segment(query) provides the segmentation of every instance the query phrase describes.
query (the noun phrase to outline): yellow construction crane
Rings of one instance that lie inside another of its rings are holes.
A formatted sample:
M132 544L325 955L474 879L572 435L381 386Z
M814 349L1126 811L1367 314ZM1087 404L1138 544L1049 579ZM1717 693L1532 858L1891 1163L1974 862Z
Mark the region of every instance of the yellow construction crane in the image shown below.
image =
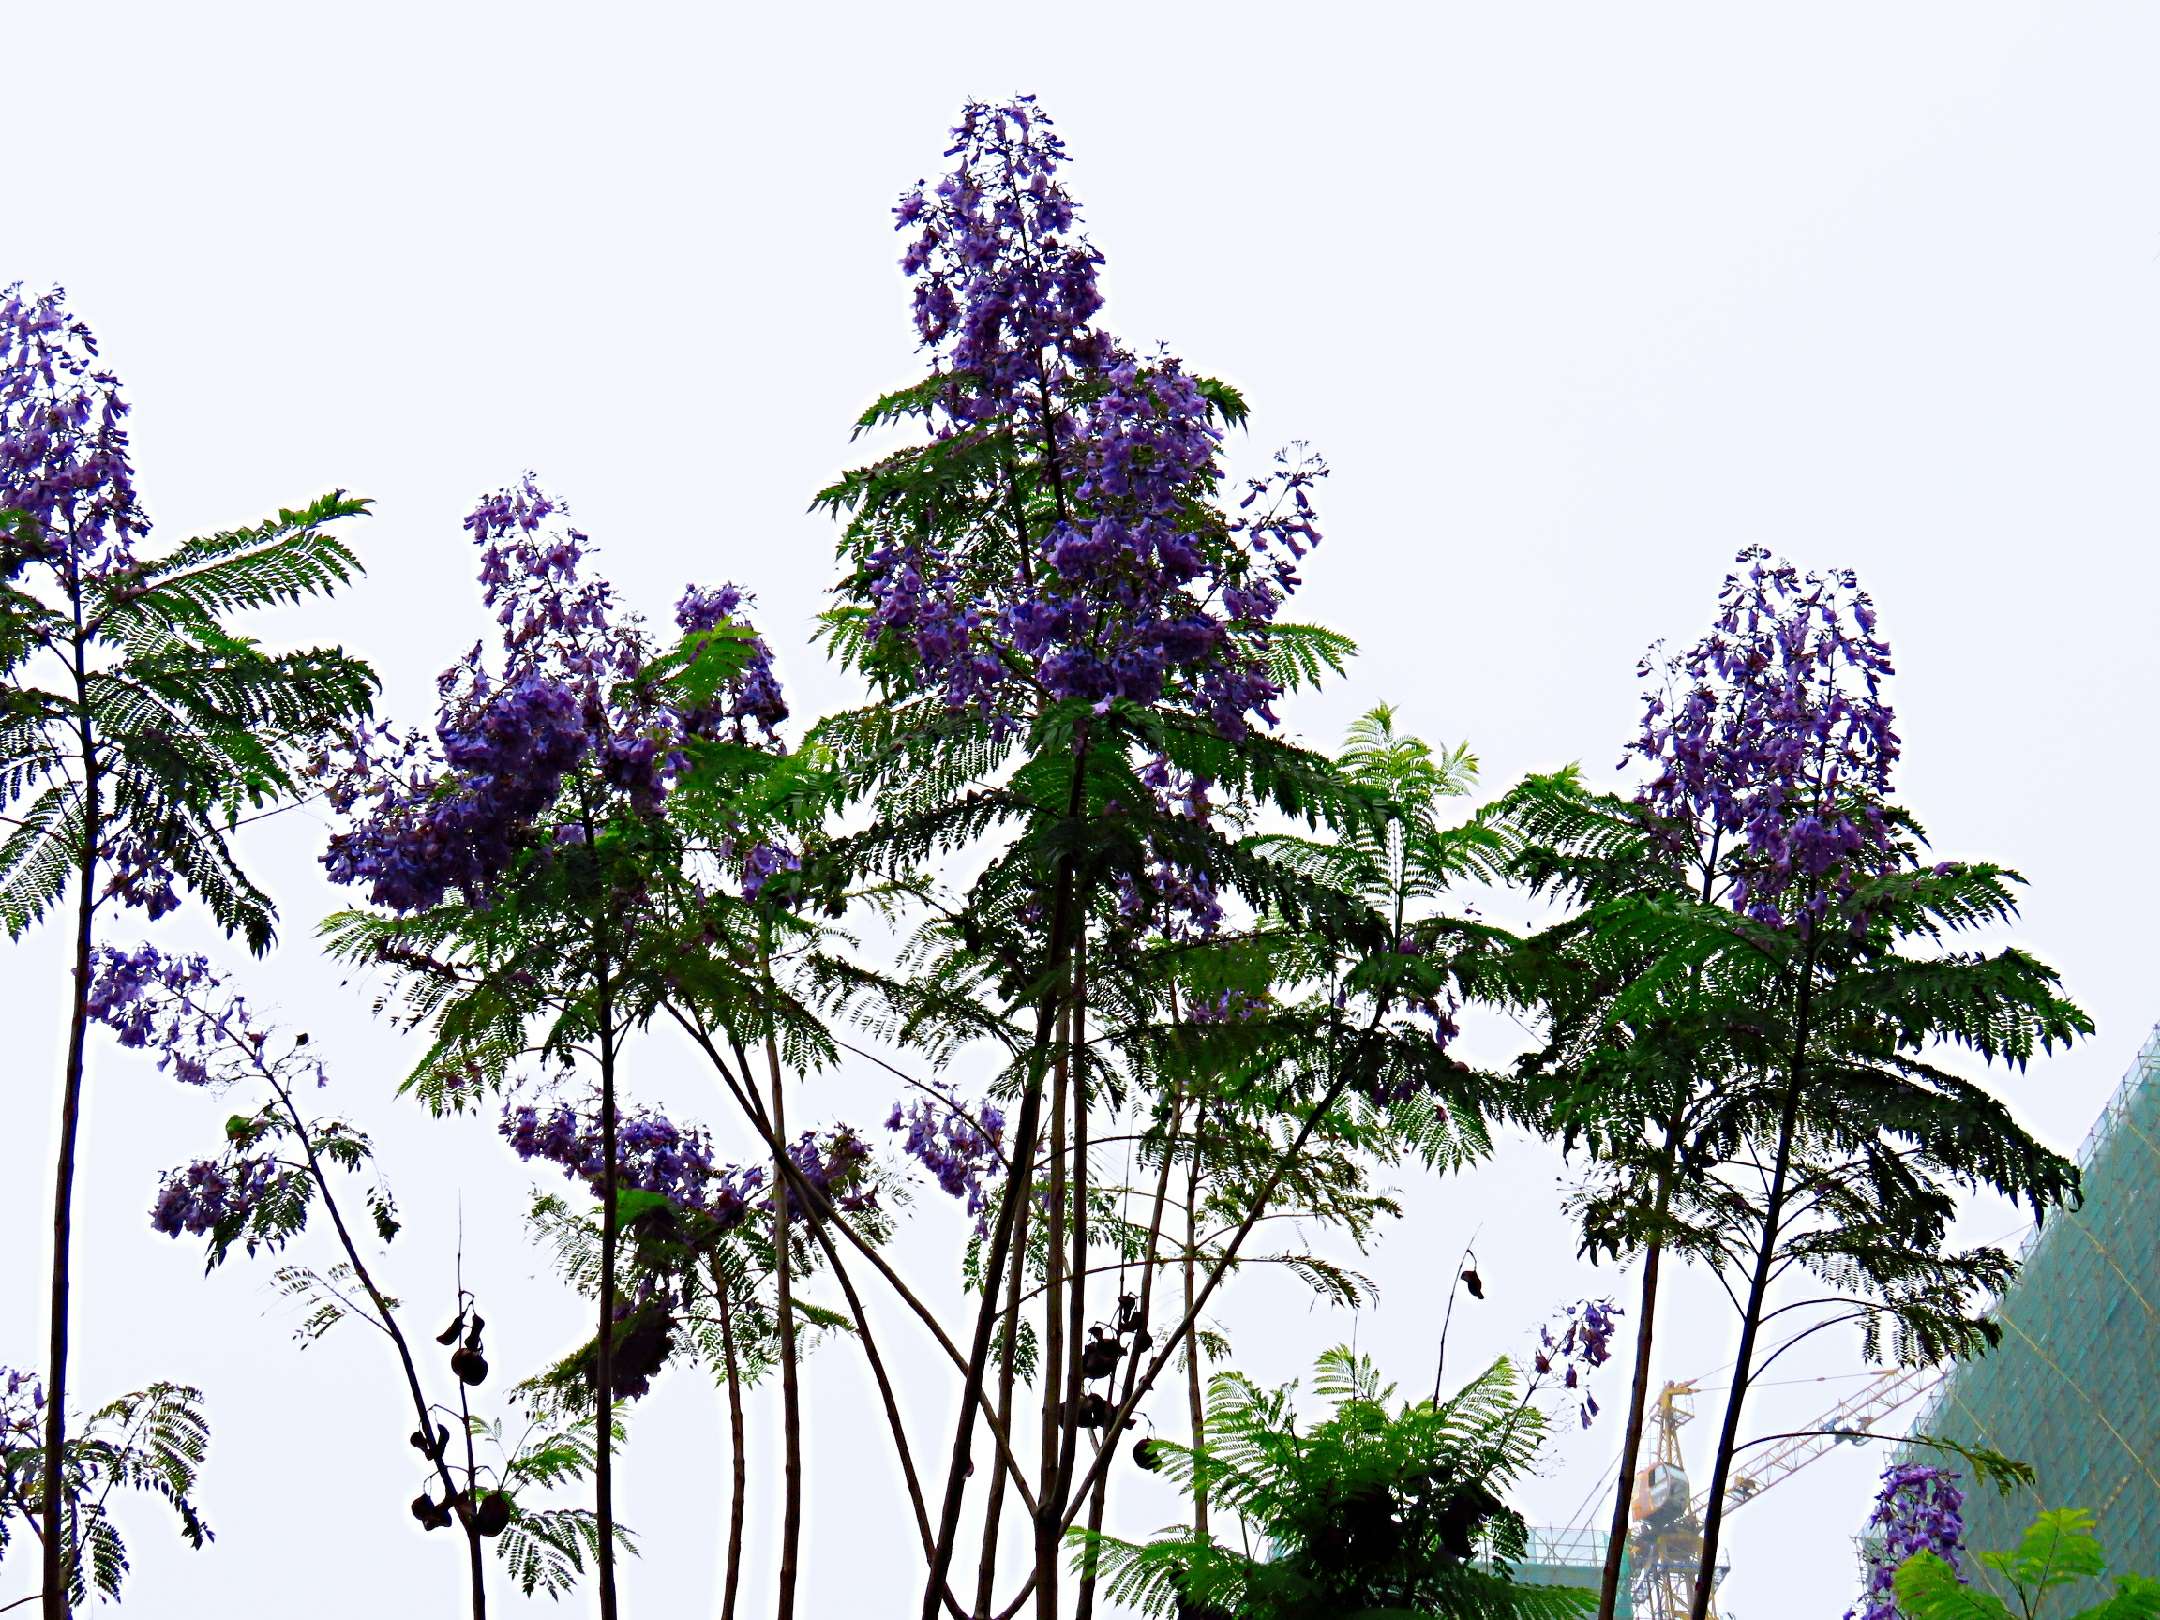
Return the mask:
M1630 1565L1633 1612L1638 1620L1686 1620L1701 1559L1703 1518L1708 1505L1708 1491L1691 1496L1678 1432L1693 1419L1697 1381L1668 1382L1659 1393L1649 1417L1653 1440L1653 1459L1636 1474L1631 1501ZM1767 1441L1760 1453L1735 1468L1725 1493L1725 1513L1729 1515L1840 1445L1875 1433L1881 1422L1936 1383L1942 1375L1940 1367L1884 1369L1873 1374L1863 1388L1834 1405L1805 1428ZM1721 1581L1729 1566L1721 1564L1716 1577Z

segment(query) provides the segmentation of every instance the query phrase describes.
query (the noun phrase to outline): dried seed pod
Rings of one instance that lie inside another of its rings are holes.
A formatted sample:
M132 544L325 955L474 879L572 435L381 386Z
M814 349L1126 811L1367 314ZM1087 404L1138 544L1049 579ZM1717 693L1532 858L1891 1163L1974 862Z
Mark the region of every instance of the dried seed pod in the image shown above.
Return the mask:
M449 1326L436 1336L436 1342L441 1345L448 1346L456 1342L463 1331L467 1313L461 1308L457 1316Z
M1474 1267L1464 1269L1460 1278L1473 1299L1482 1299L1484 1296L1481 1278Z
M451 1369L462 1382L469 1386L477 1386L485 1381L489 1370L485 1357L476 1350L461 1347L450 1359Z
M1121 1335L1131 1332L1142 1325L1138 1296L1131 1294L1121 1294L1116 1321L1116 1331Z
M413 1447L432 1459L440 1459L448 1445L448 1431L445 1425L438 1423L432 1442L424 1431L416 1430L409 1437L409 1442Z
M1150 1348L1154 1342L1152 1335L1144 1325L1137 1328L1134 1334L1131 1349L1136 1354L1143 1352Z
M473 1527L479 1535L487 1537L499 1536L509 1523L511 1503L507 1495L499 1490L488 1493L481 1501L473 1516Z
M1082 1351L1081 1368L1083 1379L1091 1381L1114 1375L1118 1362L1126 1351L1118 1340L1104 1336L1101 1327L1093 1330L1096 1336L1089 1341Z
M446 1527L452 1520L452 1511L449 1501L437 1503L424 1491L410 1503L411 1512L417 1521L430 1531Z
M478 1354L482 1348L482 1334L485 1324L484 1319L475 1311L472 1316L464 1345L465 1350Z
M1159 1470L1162 1464L1162 1458L1155 1442L1150 1436L1136 1442L1132 1451L1133 1462L1144 1471L1153 1472Z

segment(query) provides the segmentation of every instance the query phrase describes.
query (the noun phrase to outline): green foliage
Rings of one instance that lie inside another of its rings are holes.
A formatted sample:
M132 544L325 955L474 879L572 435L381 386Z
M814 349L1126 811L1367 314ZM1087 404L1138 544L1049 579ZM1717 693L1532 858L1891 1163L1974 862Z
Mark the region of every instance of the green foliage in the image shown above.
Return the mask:
M111 1509L116 1490L160 1498L177 1517L182 1538L198 1551L213 1537L191 1495L207 1453L209 1427L201 1411L202 1391L163 1381L113 1401L90 1416L65 1443L62 1460L62 1512L67 1542L62 1551L62 1575L70 1607L80 1607L94 1591L106 1600L118 1599L129 1567L127 1547ZM44 1502L40 1448L34 1444L0 1451L0 1560L8 1553L15 1519L37 1528Z
M1816 1313L1858 1325L1865 1354L1919 1362L1985 1350L1995 1332L1983 1309L2010 1277L2009 1257L1996 1248L1948 1249L1956 1188L1987 1187L2043 1213L2076 1197L2076 1168L2031 1137L1991 1092L1939 1063L1944 1045L2014 1065L2090 1030L2086 1015L2060 995L2055 974L2023 952L1935 950L1943 936L2014 915L2015 875L1985 864L1923 865L1919 829L1892 811L1902 869L1859 885L1844 910L1813 932L1766 928L1710 897L1672 837L1641 804L1587 792L1567 774L1524 782L1495 811L1512 845L1509 872L1529 889L1575 907L1569 915L1494 962L1485 993L1545 1016L1546 1045L1525 1062L1527 1122L1589 1153L1591 1172L1574 1199L1586 1253L1623 1255L1651 1242L1722 1268L1746 1271L1772 1212L1765 1172L1785 1131L1792 1160L1769 1239L1776 1272L1805 1271L1819 1284Z
M325 733L369 714L377 681L369 667L334 648L277 654L222 626L222 617L330 592L351 579L359 564L329 525L365 513L369 503L336 492L254 527L188 541L161 557L98 579L70 577L67 601L52 602L14 588L0 593L0 669L10 680L0 698L0 804L21 803L0 852L0 923L17 938L44 915L92 853L84 845L131 839L156 854L208 908L219 927L262 952L272 939L274 907L238 865L226 840L244 812L296 795L303 763Z
M1071 1538L1076 1566L1100 1570L1106 1597L1152 1616L1235 1616L1237 1620L1321 1620L1336 1617L1553 1617L1578 1615L1595 1606L1592 1593L1515 1582L1510 1567L1526 1553L1527 1529L1499 1494L1531 1468L1543 1441L1544 1424L1504 1359L1445 1401L1388 1408L1394 1394L1369 1360L1340 1347L1319 1358L1313 1390L1333 1404L1324 1420L1302 1429L1291 1399L1296 1386L1265 1391L1236 1373L1220 1373L1210 1385L1204 1449L1150 1440L1168 1476L1187 1492L1204 1487L1217 1509L1238 1515L1245 1533L1235 1548L1180 1527L1142 1545L1078 1531Z
M350 550L327 526L368 512L366 502L335 492L296 512L281 512L259 527L188 541L166 555L100 579L70 579L67 604L12 590L0 597L0 647L17 649L0 706L0 804L27 799L0 851L0 923L16 938L41 917L83 866L87 843L131 837L164 860L228 933L240 933L257 953L270 945L274 907L234 861L226 839L243 812L298 794L300 767L325 732L365 717L374 703L375 672L337 649L272 653L221 625L220 616L330 592L360 571ZM52 668L26 656L26 647L52 651Z
M2014 1611L1999 1597L1962 1584L1952 1566L1934 1553L1918 1553L1901 1564L1894 1579L1899 1609L1913 1620L2013 1620L2039 1620L2048 1610L2049 1593L2078 1583L2101 1580L2108 1572L2106 1557L2093 1531L2093 1514L2083 1508L2042 1511L2014 1550L1981 1552L1980 1561L2008 1581L2020 1606ZM2160 1615L2160 1581L2137 1574L2116 1574L2114 1594L2061 1620L2156 1620Z

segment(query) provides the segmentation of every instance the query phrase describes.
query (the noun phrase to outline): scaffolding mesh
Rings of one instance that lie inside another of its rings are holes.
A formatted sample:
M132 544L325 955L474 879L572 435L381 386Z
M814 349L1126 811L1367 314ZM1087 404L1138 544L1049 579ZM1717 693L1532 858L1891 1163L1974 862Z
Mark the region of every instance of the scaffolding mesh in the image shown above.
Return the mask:
M1513 1571L1518 1582L1599 1590L1608 1537L1597 1529L1532 1527L1529 1532L1528 1558ZM1616 1615L1625 1620L1634 1614L1624 1565Z
M2003 1497L1987 1486L1967 1490L1966 1545L1975 1552L2010 1547L2041 1508L2081 1507L2091 1510L2114 1569L2160 1576L2160 1027L2156 1029L2079 1149L2085 1197L2079 1210L2052 1218L2027 1242L2020 1273L1994 1312L2005 1338L1996 1352L1959 1366L1939 1389L1911 1430L1992 1448L2034 1466L2038 1486ZM2008 1597L2000 1578L1968 1554L1966 1579ZM2093 1586L2067 1594L2091 1602L2109 1588ZM1940 1460L1940 1453L1914 1452L1914 1460Z

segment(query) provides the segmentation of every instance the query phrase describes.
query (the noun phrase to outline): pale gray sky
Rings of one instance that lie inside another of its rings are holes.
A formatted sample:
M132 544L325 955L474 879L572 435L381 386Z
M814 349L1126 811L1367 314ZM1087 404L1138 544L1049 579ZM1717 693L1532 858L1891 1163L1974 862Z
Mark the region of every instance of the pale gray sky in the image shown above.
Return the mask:
M807 496L848 459L847 423L872 395L917 374L888 207L938 156L963 98L1036 91L1069 139L1117 330L1238 383L1256 406L1246 459L1310 439L1335 465L1302 611L1362 641L1352 678L1288 716L1317 741L1383 697L1419 732L1474 744L1491 787L1575 759L1603 777L1634 721L1634 660L1653 637L1692 637L1741 543L1861 570L1899 655L1905 794L1946 853L2007 860L2033 881L2020 939L2062 969L2101 1035L2005 1087L2021 1114L2071 1148L2160 1010L2150 938L2160 881L2144 837L2157 791L2154 482L2160 313L2160 13L2139 5L1336 7L1154 3L1075 7L7 7L12 184L0 278L65 283L130 387L142 487L167 537L250 519L338 484L375 497L362 588L275 631L339 637L386 668L390 712L420 718L437 668L484 630L458 520L474 495L530 466L574 506L627 598L659 614L689 576L750 584L803 717L852 696L806 643L832 554ZM459 1551L405 1516L414 1473L391 1369L358 1332L300 1355L258 1263L213 1278L143 1219L158 1170L210 1148L221 1113L107 1047L93 1073L82 1199L78 1387L98 1397L165 1375L205 1385L217 1431L204 1497L218 1543L187 1555L148 1508L130 1513L138 1616L203 1616L240 1594L336 1619L451 1612ZM287 946L252 981L331 1052L338 1105L377 1133L412 1220L387 1270L415 1302L441 1294L459 1195L498 1367L529 1367L570 1341L572 1310L513 1220L527 1179L485 1123L435 1126L389 1095L410 1056L313 952L312 921L341 899L312 868L322 828L298 816L265 825L253 848L285 905ZM1451 1362L1511 1349L1563 1300L1627 1285L1574 1263L1544 1151L1517 1145L1472 1177L1408 1191L1409 1216L1365 1263L1384 1293L1355 1331L1409 1389L1427 1378L1446 1263L1479 1224L1490 1299L1458 1312ZM916 1576L911 1531L859 1357L837 1348L813 1361L807 1614L892 1613ZM0 1361L35 1364L64 967L50 930L0 969L13 1109L0 1188ZM675 1375L637 1418L623 1505L652 1552L625 1577L631 1614L703 1613L726 1465L722 1411L693 1375ZM1839 1613L1879 1454L1849 1450L1734 1518L1727 1612L1755 1620ZM1289 1377L1353 1324L1259 1278L1236 1285L1225 1320L1255 1374ZM1526 1500L1534 1519L1565 1520L1617 1444L1611 1423L1564 1441ZM1728 1324L1692 1285L1666 1333L1660 1376L1710 1372L1731 1355ZM851 1072L812 1081L806 1112L876 1123L885 1086ZM656 1047L638 1093L722 1122L697 1073ZM907 1252L942 1276L961 1224L928 1189ZM1759 1421L1801 1420L1850 1385L1766 1391ZM942 1436L944 1384L914 1350L921 1435ZM1173 1516L1170 1498L1129 1488L1116 1518L1141 1533ZM1850 1373L1858 1346L1839 1343L1800 1371ZM1505 1059L1516 1031L1478 1025L1480 1056Z

